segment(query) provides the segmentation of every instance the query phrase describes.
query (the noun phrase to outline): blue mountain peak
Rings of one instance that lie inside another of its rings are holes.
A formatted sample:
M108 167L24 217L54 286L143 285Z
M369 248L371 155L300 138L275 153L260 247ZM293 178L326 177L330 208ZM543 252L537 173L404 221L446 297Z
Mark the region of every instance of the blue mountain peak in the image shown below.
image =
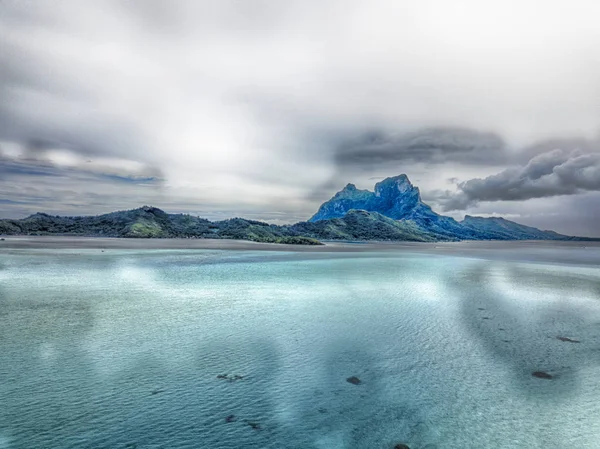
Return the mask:
M402 174L394 177L389 177L375 184L375 192L377 195L377 192L388 189L397 189L399 193L403 193L415 187L411 183L406 174Z
M376 184L373 191L357 189L354 184L348 184L332 198L321 206L319 211L308 221L312 222L327 219L344 217L347 212L353 209L377 212L394 219L404 218L406 214L416 207L422 205L419 190L413 185L405 174L384 179Z
M463 221L458 222L452 218L435 213L430 207L421 201L419 189L413 185L405 174L384 179L376 184L373 191L357 189L354 184L349 184L328 201L322 204L317 212L309 221L312 222L347 217L356 218L357 212L362 211L362 217L373 217L374 221L382 222L382 216L405 222L434 239L447 240L479 240L498 239L502 240L547 239L567 239L570 238L550 231L543 231L498 217L477 217L466 215Z

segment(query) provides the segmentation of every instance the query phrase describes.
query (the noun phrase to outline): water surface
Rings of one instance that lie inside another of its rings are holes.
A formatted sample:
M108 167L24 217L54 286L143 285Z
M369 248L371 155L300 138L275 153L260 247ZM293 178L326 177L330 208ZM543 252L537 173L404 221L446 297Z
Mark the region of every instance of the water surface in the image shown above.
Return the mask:
M411 449L494 448L600 448L600 248L592 245L523 244L506 251L484 245L368 245L348 250L318 249L306 252L256 249L154 249L76 246L46 249L30 245L0 248L0 448L393 448L396 443L407 443ZM532 377L534 371L549 373L552 379ZM346 381L351 375L360 379L358 386Z

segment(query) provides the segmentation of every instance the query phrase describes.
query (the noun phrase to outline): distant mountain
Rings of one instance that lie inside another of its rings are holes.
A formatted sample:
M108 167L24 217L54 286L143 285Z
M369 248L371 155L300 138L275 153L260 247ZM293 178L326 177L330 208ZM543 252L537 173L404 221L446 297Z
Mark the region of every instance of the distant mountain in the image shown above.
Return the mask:
M205 219L184 214L169 214L155 207L145 206L134 210L122 211L96 216L65 217L53 216L43 213L38 213L20 220L0 220L0 235L61 235L148 238L215 238L247 240L260 242L315 245L321 243L315 239L299 235L287 227L272 225L262 222L237 218L214 222Z
M452 218L435 213L430 207L422 202L419 189L413 185L404 174L377 183L373 192L356 188L353 184L349 184L320 207L318 211L309 221L283 226L239 218L213 222L205 219L185 214L169 214L155 207L145 206L137 209L94 216L64 217L38 213L20 220L0 219L0 235L65 235L143 238L206 238L247 240L260 242L315 245L322 244L319 240L384 241L413 241L420 242L474 240L595 240L561 235L552 231L544 231L500 218L487 218L467 216L460 223Z
M460 223L462 226L482 232L494 239L503 240L562 240L581 239L579 238L562 235L550 230L541 230L537 228L524 225L498 217L475 217L467 215Z
M464 220L459 222L452 218L435 213L429 206L422 202L419 189L412 184L406 175L387 178L375 185L374 191L356 189L355 184L349 184L322 205L314 216L308 222L316 224L323 222L333 224L357 210L366 211L372 215L374 221L381 222L383 218L393 219L398 223L411 227L412 235L435 240L562 240L583 239L563 235L550 231L544 231L500 218L487 218L466 216ZM328 228L325 223L321 227Z

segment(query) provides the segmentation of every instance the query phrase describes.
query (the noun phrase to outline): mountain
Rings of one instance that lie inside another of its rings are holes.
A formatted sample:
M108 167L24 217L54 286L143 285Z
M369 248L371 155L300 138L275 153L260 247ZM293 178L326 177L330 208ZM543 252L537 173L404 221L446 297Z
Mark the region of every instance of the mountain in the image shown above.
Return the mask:
M328 224L338 224L336 220L343 219L358 209L371 214L373 222L378 222L377 227L384 227L382 218L387 218L410 227L412 235L435 240L568 240L580 238L566 236L550 231L544 231L500 218L490 218L466 216L464 220L459 222L452 218L438 214L432 210L430 206L422 202L419 189L412 184L406 175L387 178L375 184L374 191L356 189L355 184L349 184L320 206L316 214L309 219L310 223L316 224L324 222ZM321 228L328 228L324 223Z
M279 226L258 221L236 218L215 222L185 214L169 214L155 207L146 206L136 209L95 216L64 217L37 213L21 220L0 219L0 235L65 235L146 238L205 238L249 240L259 242L315 245L322 244L319 240L400 241L430 242L437 241L482 240L590 240L594 239L565 236L551 231L544 231L500 218L488 218L467 216L461 221L435 213L429 206L422 202L419 190L404 174L377 182L373 192L359 189L353 184L349 184L322 205L314 216L308 221L291 225Z
M0 220L0 235L64 235L143 238L198 238L235 239L274 243L303 244L313 245L321 243L312 238L299 235L287 227L238 218L214 222L185 214L168 214L159 208L146 206L134 210L122 211L96 216L64 217L38 213L20 220Z
M442 240L458 240L454 238L447 238L435 234L421 228L411 221L405 220L395 220L375 212L351 209L342 218L335 218L313 222L302 222L291 226L292 231L311 237L324 240L376 240L399 241L411 241L428 242Z
M500 217L475 217L466 215L463 221L459 222L464 226L494 236L494 239L505 240L565 240L574 239L575 237L564 236L553 231L546 230L542 230L513 222Z
M309 221L314 222L325 219L340 218L352 209L377 212L387 217L395 219L403 218L407 212L422 204L419 189L413 186L406 175L402 175L386 179L376 184L374 192L357 189L354 184L348 184L330 200L322 204L317 212Z

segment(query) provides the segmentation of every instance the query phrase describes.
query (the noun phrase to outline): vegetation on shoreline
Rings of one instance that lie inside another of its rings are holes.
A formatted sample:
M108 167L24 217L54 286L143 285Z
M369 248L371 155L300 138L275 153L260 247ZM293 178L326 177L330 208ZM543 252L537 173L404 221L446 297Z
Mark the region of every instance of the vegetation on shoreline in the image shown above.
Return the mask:
M256 242L301 245L322 245L321 240L366 241L410 241L419 242L477 240L595 240L589 238L569 237L549 231L543 231L499 218L466 217L461 223L440 215L438 219L425 221L419 217L408 219L394 219L373 211L351 209L342 217L280 226L258 221L238 218L212 222L202 218L184 214L169 214L155 207L145 206L134 210L121 211L95 216L62 217L39 213L18 220L6 219L0 220L0 235L51 235L103 237L150 238L201 238L247 240Z
M149 238L196 238L235 239L269 243L309 245L318 245L323 244L315 237L302 235L288 226L278 226L258 221L236 218L215 222L185 214L168 214L155 207L145 206L134 210L122 211L96 216L64 217L38 213L20 220L0 219L0 235L53 235L103 237Z

